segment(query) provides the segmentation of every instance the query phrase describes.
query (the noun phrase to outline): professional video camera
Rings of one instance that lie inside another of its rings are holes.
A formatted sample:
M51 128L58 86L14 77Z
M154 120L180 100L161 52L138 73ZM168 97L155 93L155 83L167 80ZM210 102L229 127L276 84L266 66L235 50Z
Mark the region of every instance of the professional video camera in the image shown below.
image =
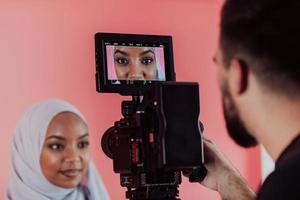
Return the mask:
M189 181L194 182L200 181L206 176L206 170L203 165L204 161L202 139L203 126L198 120L200 111L199 102L199 89L197 83L181 82L175 82L175 76L173 60L172 38L168 36L138 35L127 34L95 33L96 57L96 76L97 92L103 92L118 93L122 95L132 96L132 101L122 101L122 113L123 117L104 133L101 142L104 153L113 160L114 172L120 174L121 186L127 187L126 198L133 200L176 200L179 195L178 187L181 182L181 171L190 171Z

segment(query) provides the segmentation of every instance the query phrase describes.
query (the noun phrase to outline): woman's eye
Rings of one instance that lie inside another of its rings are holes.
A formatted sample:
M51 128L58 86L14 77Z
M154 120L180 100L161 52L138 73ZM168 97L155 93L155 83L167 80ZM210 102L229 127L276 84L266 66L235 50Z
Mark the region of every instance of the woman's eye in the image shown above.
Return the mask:
M60 144L52 144L48 146L50 147L48 148L51 148L53 150L60 150L64 149L64 145Z
M81 142L79 143L78 144L78 148L83 149L88 147L89 146L89 142Z
M153 61L153 58L146 58L142 59L141 63L142 61L142 64L146 65L150 65Z
M118 64L123 65L127 65L128 64L128 60L125 58L116 58L115 60Z

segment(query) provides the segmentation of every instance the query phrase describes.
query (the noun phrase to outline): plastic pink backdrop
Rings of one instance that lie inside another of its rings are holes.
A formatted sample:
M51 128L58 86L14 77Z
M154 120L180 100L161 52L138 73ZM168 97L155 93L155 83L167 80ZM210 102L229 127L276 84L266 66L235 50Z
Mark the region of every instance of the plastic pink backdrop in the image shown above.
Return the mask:
M119 176L113 173L112 166L112 161L103 154L99 145L100 138L105 130L121 117L120 112L120 102L125 99L116 94L98 94L95 89L94 32L114 32L173 35L174 56L177 80L182 81L196 81L200 83L201 91L201 119L205 126L205 135L215 141L245 177L256 188L260 178L259 153L258 149L247 151L236 146L228 137L225 129L221 106L220 96L216 83L215 67L211 60L212 56L217 45L219 14L220 8L223 1L213 0L154 0L150 1L140 0L91 0L87 1L77 0L68 1L64 0L53 0L49 1L31 0L22 1L12 0L0 0L0 89L1 93L0 102L0 164L0 199L4 194L4 190L8 177L8 164L10 156L10 142L13 129L20 116L29 106L38 101L53 97L67 100L76 105L84 114L88 120L92 139L91 143L93 157L102 176L113 200L124 199L124 189L119 186ZM214 200L220 199L217 193L204 188L199 184L190 184L185 178L180 188L180 193L183 200L205 199Z

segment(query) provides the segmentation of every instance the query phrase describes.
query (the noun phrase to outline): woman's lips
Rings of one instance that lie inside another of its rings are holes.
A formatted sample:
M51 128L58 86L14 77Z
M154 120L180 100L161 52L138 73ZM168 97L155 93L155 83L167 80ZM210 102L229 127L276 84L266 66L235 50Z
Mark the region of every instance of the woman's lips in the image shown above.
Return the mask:
M82 170L80 169L70 169L66 170L63 170L59 172L68 178L75 178L81 174L82 172Z

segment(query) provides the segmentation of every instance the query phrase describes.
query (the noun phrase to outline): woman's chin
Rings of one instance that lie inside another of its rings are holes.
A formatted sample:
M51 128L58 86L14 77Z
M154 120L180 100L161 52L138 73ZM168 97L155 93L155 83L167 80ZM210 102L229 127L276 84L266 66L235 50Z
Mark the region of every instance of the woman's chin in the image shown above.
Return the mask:
M74 188L78 186L82 180L82 175L72 176L66 176L62 174L59 179L54 182L51 182L57 186L68 189Z

